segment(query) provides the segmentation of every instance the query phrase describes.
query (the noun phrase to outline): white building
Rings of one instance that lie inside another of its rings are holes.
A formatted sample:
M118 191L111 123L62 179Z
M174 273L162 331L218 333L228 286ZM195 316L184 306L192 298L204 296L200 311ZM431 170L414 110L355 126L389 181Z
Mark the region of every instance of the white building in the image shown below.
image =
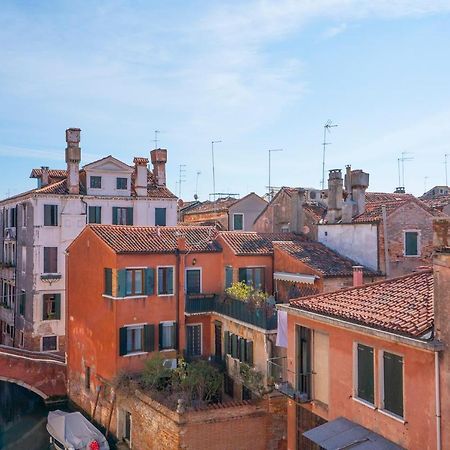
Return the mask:
M153 170L148 170L148 158L136 157L130 166L110 156L86 165L80 170L81 153L79 129L67 129L66 134L66 170L52 170L47 167L33 170L30 177L38 180L38 188L4 200L0 202L0 343L42 351L65 351L65 250L87 223L151 226L177 225L177 199L166 186L165 166L167 161L167 149L155 149L150 152Z

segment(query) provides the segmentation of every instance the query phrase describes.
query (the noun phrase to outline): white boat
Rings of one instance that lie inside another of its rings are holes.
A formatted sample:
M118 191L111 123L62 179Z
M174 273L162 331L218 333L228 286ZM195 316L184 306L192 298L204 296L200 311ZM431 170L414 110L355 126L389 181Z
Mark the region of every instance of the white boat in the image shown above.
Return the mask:
M79 412L74 412L70 413L59 410L49 412L46 427L50 435L50 443L55 449L60 450L109 450L109 445L104 435Z

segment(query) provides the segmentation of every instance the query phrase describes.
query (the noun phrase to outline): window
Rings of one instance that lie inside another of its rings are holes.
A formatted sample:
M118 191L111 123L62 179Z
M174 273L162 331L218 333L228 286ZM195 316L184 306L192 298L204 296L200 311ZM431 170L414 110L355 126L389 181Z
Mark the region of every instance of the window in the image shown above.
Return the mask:
M90 188L96 189L100 189L102 187L101 184L101 180L102 180L101 176L91 176L90 179Z
M186 329L187 339L187 352L188 356L196 357L201 355L201 346L202 332L200 323L195 325L187 325Z
M22 205L22 226L25 227L27 226L27 205L28 204L24 203Z
M24 347L24 333L23 331L19 331L19 345L20 347Z
M87 366L85 368L85 382L84 386L86 390L89 390L90 388L91 368Z
M89 206L88 218L88 222L91 223L97 224L101 224L101 207L99 206Z
M405 256L419 256L419 233L416 231L406 231L404 234L404 240Z
M155 226L166 226L166 208L155 208Z
M113 224L116 225L133 225L133 208L131 207L113 207Z
M17 220L17 211L16 207L14 207L9 210L10 216L9 226L14 228L15 226L16 228Z
M296 371L296 378L297 390L307 399L311 399L311 330L301 326L297 326L296 329L297 358Z
M44 205L44 226L58 226L58 206L56 205Z
M233 280L233 268L230 266L226 266L225 269L225 289L226 289L232 286Z
M383 406L384 410L388 411L398 416L403 417L403 359L401 356L386 352L383 352Z
M55 274L53 273L58 273L57 266L57 247L44 247L44 273Z
M116 177L116 188L119 190L126 190L127 188L127 178L118 177L117 179Z
M329 385L330 381L329 370L329 335L325 333L314 330L313 337L313 347L312 351L314 379L313 388L314 400L318 401L324 404L329 404Z
M201 293L201 270L199 269L187 269L186 272L186 292L188 295L191 294L197 294Z
M374 351L372 347L366 346L361 344L357 344L357 354L356 356L357 360L356 367L357 371L356 386L356 396L360 399L364 400L374 405Z
M239 268L239 282L243 281L247 284L258 290L265 290L264 275L265 269L262 267L258 267L256 268Z
M20 297L19 310L19 314L23 316L25 315L26 296L26 292L23 290L22 289Z
M126 295L136 295L143 294L144 290L144 269L126 269Z
M60 294L43 294L43 320L59 320L61 315L60 311L61 305L61 298Z
M244 228L244 215L241 213L235 213L237 214L233 214L233 230L243 230Z
M42 351L56 351L57 349L57 336L46 336L42 338Z
M175 322L164 322L159 324L159 350L176 349L177 345L177 327Z
M155 332L153 324L144 324L146 325L130 326L126 326L119 329L119 355L123 356L129 354L154 351L155 347L155 339L154 341Z
M253 342L249 340L245 339L228 331L224 331L224 350L225 354L228 354L235 358L252 366L253 364Z
M174 275L174 271L173 267L158 267L158 295L174 295L173 281Z

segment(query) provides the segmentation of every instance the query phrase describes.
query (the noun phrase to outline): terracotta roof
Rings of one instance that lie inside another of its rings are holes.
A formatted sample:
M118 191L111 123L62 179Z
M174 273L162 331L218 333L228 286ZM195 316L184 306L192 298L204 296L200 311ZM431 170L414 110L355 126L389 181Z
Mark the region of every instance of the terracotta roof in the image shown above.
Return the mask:
M203 252L216 252L221 251L221 247L214 239L217 234L217 230L213 227L186 227L182 226L168 227L141 227L117 225L88 225L89 228L117 253L174 253L177 247L177 237L184 237L186 240L186 247L188 251Z
M209 201L202 202L186 211L183 215L191 215L201 213L216 212L220 212L227 211L230 206L240 200L232 197L223 197L225 198L220 198L215 201Z
M67 179L63 179L63 180L55 182L34 190L35 193L51 194L60 195L65 195L69 194L67 183ZM83 184L81 182L79 186L80 191L80 195L86 195L86 190Z
M228 231L225 231L218 233L236 255L272 255L273 251L273 241L307 240L307 238L302 235L298 235L293 233L268 233L250 232Z
M408 199L412 198L416 198L411 194L403 193L394 193L372 192L366 192L365 195L366 202L377 202L396 201Z
M430 208L435 210L442 211L449 203L450 205L450 194L448 195L443 195L436 198L421 198L421 201Z
M305 203L303 206L304 210L310 213L314 220L317 222L325 218L327 210L324 206L317 204L309 204Z
M290 306L301 310L313 312L325 316L330 316L378 329L417 338L431 330L434 324L433 309L433 276L432 271L422 271L397 278L374 283L367 285L309 297L292 300Z
M147 165L149 163L149 159L144 157L134 157L133 162L134 163L140 165Z
M291 241L273 242L273 246L288 254L294 258L306 264L326 277L353 276L353 267L360 264L335 252L319 242L311 240ZM368 276L376 276L376 273L367 268L364 268L364 274Z
M67 177L67 170L59 169L50 169L48 170L49 178L59 179L62 179ZM34 169L33 169L30 175L30 178L41 178L42 176L42 172L43 172L42 168L36 168Z

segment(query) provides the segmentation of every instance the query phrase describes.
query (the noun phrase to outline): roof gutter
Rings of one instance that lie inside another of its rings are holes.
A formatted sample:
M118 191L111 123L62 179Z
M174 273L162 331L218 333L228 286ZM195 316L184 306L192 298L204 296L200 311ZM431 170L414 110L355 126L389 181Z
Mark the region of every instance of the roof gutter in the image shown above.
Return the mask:
M358 324L344 320L292 307L286 304L278 304L276 309L285 311L290 314L333 326L357 332L371 335L378 338L393 342L395 342L429 351L438 352L444 349L443 343L434 339L431 341L425 341L415 338L408 337L403 335L377 329L367 326Z

